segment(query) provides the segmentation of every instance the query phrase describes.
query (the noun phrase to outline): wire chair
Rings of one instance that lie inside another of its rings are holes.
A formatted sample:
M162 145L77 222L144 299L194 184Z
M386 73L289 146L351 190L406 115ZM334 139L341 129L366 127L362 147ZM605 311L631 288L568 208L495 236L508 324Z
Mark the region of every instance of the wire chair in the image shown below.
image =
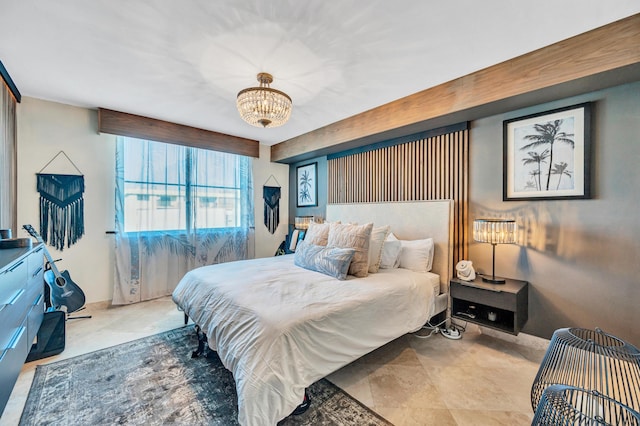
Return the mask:
M608 334L599 329L591 330L576 328L563 328L555 331L532 386L531 393L531 402L534 413L545 389L551 385L558 384L576 387L588 391L593 391L619 402L637 412L640 412L640 351L635 347L614 336Z
M595 391L588 391L574 387L562 385L551 385L543 391L541 398L534 415L532 426L566 426L570 425L583 426L601 426L608 425L631 426L640 426L640 413L618 402Z

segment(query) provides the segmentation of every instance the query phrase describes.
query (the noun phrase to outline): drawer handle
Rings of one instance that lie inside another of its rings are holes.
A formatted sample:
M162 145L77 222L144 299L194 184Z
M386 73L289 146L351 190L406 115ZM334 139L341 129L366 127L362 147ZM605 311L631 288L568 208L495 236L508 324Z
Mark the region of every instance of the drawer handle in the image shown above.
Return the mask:
M25 261L21 261L8 270L8 272L12 272L13 271L23 264L24 262Z
M22 287L16 294L9 302L8 305L13 305L22 295L25 291L24 287L23 289Z
M33 278L37 277L39 273L43 270L43 267L39 267L37 271L32 274L32 278Z
M18 332L14 335L14 339L13 340L9 346L8 349L12 350L16 349L17 346L19 341L21 340L22 336L26 330L26 326L22 326Z
M22 326L18 332L14 334L14 336L10 344L7 348L3 350L2 354L0 357L0 362L1 364L5 357L9 352L11 350L15 350L25 331L26 331L26 327Z
M7 304L4 304L0 305L0 312L7 306L8 306Z
M2 351L2 355L0 357L0 364L4 359L4 357L10 352L8 351L15 350L17 346L18 348L18 343L22 337L22 336L27 329L27 327L23 326L18 331L18 332L13 335L13 338L7 347Z
M33 304L33 306L38 306L36 305L40 304L41 300L43 299L43 295L41 294L39 294L36 300Z

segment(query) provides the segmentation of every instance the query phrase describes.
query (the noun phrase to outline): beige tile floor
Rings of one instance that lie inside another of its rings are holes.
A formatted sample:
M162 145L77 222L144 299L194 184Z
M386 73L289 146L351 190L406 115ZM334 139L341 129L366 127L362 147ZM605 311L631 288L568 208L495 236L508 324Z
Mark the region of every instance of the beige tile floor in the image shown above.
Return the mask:
M427 339L419 339L411 335L404 336L373 352L327 377L350 394L397 426L414 425L529 425L533 416L529 400L530 387L545 351L483 334L477 327L469 326L461 340L448 340L437 334ZM17 425L34 375L36 365L61 360L178 327L183 324L183 317L169 297L129 306L110 307L105 304L88 305L85 313L94 317L67 321L66 349L59 355L25 364L0 421L0 426Z

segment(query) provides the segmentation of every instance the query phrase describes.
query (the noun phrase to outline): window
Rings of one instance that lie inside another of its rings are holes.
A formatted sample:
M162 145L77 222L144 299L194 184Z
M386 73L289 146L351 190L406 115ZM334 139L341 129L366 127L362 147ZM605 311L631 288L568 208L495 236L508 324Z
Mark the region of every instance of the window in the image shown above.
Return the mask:
M123 137L118 139L122 156L122 188L120 196L122 205L124 228L124 232L153 231L165 231L199 229L231 228L243 226L242 221L247 215L243 191L251 191L246 182L250 182L250 158L238 155L138 139Z

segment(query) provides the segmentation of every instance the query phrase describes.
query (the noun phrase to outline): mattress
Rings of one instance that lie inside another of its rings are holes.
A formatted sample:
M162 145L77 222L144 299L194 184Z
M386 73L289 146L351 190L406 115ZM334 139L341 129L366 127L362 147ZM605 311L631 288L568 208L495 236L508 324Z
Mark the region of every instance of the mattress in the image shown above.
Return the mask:
M365 278L350 277L343 281L295 266L293 255L270 258L239 261L198 268L186 274L173 293L173 299L208 336L209 346L217 352L226 368L233 372L238 396L239 422L243 425L273 425L290 414L303 399L304 389L321 378L369 352L404 334L419 329L433 313L434 297L439 292L438 275L418 273L403 269L382 270Z

